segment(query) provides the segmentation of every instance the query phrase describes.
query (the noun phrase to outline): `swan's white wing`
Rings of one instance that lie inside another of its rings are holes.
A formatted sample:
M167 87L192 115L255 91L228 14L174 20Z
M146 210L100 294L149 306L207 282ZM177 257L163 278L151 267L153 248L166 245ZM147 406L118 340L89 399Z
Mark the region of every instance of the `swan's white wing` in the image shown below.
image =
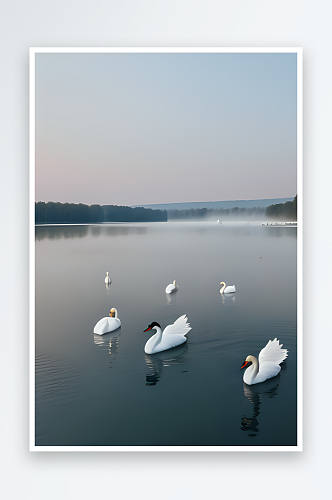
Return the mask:
M260 383L265 381L266 380L275 376L280 372L281 368L276 362L270 362L269 361L262 363L259 367L259 371L253 381L252 384Z
M119 318L105 317L98 321L94 328L94 333L97 334L101 335L112 331L120 327L121 326L121 322Z
M266 346L260 351L259 358L259 365L261 366L262 363L269 362L277 363L279 365L288 355L288 349L282 349L283 344L279 344L279 340L275 338L272 342L270 339Z
M144 351L148 354L152 354L170 349L174 347L176 347L182 344L187 341L187 338L183 335L176 334L178 335L171 334L173 335L169 335L163 336L161 342L152 347L153 346L146 346Z
M190 324L188 322L187 324L187 319L186 315L182 315L184 316L179 317L173 324L169 325L164 329L163 334L164 335L176 334L185 335L191 330Z

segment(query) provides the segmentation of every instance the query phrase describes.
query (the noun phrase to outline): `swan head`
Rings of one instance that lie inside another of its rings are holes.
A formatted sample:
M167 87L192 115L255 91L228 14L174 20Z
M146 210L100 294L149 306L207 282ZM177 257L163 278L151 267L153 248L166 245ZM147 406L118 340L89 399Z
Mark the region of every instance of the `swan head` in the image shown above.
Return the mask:
M110 312L109 316L112 317L117 317L117 310L114 308L113 307L110 311Z
M221 282L220 285L224 285L225 286L226 285L225 282Z
M248 356L247 357L243 363L241 367L241 369L249 367L253 362L253 356L250 355Z
M161 327L157 322L152 322L144 332L146 332L156 327L162 328Z
M176 286L176 280L174 280L173 283L174 286Z

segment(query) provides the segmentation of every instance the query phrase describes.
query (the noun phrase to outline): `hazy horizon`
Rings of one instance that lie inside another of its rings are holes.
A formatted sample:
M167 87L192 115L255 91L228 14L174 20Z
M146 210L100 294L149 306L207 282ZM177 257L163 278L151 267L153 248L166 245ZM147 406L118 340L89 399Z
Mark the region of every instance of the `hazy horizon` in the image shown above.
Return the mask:
M181 202L159 203L148 204L142 203L139 205L126 205L133 207L151 207L155 206L157 207L165 205L175 206L176 205L192 205L201 204L232 203L240 202L241 203L248 201L248 202L261 201L265 201L265 200L278 203L282 203L288 200L292 201L296 195L290 197L268 198L262 198L255 200L238 199L236 200L215 200L195 201ZM74 203L78 204L83 202L72 202L70 201L60 202L57 200L36 200L36 203L42 202L43 203L70 203L68 204ZM94 204L83 203L89 206L94 205L98 205L103 206L107 204L93 203ZM121 204L115 204L113 205L121 206Z
M35 79L36 141L36 201L46 201L107 205L135 205L287 198L294 197L297 192L297 53L189 53L37 53Z

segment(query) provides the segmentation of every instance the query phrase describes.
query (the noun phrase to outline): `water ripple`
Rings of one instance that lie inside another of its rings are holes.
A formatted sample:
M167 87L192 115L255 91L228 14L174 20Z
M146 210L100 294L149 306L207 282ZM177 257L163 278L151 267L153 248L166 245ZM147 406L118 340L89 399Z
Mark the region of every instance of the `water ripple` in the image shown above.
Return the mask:
M36 406L45 404L49 405L52 404L56 405L66 403L66 401L71 400L78 395L79 377L79 371L66 363L65 361L57 359L49 355L37 355L35 364L36 386Z

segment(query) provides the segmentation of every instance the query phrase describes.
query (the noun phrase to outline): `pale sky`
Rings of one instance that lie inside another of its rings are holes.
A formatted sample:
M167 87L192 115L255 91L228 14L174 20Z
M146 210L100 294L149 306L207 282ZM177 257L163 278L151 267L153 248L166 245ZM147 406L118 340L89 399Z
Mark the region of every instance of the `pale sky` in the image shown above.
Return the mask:
M296 176L297 166L297 53L270 53L236 54L226 53L108 54L38 53L36 57L36 88L35 99L36 121L36 201L53 201L92 204L135 205L141 204L293 197L297 192Z

